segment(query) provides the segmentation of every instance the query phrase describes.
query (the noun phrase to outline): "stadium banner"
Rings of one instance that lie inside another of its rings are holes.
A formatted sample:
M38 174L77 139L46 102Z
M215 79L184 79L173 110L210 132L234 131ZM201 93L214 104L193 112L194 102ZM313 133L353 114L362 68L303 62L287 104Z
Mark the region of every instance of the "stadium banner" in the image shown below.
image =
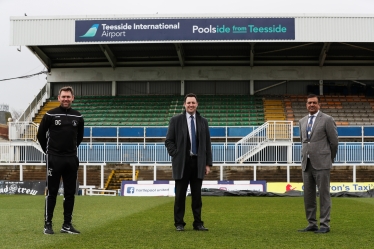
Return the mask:
M361 182L357 183L347 182L331 182L330 185L330 193L336 193L345 191L348 192L361 192L368 191L372 189L374 189L374 182ZM279 193L285 193L291 190L302 191L304 187L302 183L281 183L277 182L279 183L267 183L267 186L268 192Z
M169 194L169 185L167 184L125 184L122 189L126 191L122 191L122 196L168 196Z
M175 185L174 181L122 181L121 186L121 196L175 196ZM212 189L218 189L226 191L231 191L248 190L253 191L266 192L266 181L203 181L202 192L208 192ZM188 187L186 195L190 195L190 188Z
M158 41L162 42L169 41L239 41L262 40L295 40L295 18L194 18L186 19L169 18L167 19L146 19L90 20L75 20L75 42L100 42L104 41L123 42L145 42Z
M11 194L32 195L44 195L46 183L45 181L14 181L0 180L0 194L5 194L9 195Z

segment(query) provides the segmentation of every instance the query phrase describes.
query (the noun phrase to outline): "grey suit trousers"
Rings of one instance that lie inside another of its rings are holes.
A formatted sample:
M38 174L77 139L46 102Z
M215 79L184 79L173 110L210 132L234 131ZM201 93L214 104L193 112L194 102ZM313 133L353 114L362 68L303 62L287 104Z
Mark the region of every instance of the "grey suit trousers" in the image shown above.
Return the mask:
M305 171L303 171L304 193L304 202L306 217L309 223L308 227L309 226L318 226L316 216L317 207L316 198L316 187L317 185L320 198L320 228L330 228L330 213L331 209L330 186L330 169L318 170L314 169L311 164L309 158L307 161L307 166Z

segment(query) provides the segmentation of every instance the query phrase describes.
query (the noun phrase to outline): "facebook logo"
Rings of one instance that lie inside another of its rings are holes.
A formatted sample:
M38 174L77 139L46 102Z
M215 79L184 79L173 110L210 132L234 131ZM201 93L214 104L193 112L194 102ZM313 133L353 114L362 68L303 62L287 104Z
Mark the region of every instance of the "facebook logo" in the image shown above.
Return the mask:
M135 192L135 188L133 187L128 187L127 189L127 193L132 194Z

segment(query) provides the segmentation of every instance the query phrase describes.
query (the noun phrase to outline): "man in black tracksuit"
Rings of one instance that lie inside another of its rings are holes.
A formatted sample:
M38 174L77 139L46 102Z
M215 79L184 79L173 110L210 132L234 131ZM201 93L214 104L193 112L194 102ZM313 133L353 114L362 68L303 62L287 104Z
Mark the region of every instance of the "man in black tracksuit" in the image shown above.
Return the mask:
M45 207L45 217L44 234L54 234L52 226L52 220L61 178L62 177L64 189L64 222L60 231L64 233L79 234L80 232L71 225L76 190L77 174L79 163L77 155L77 148L83 140L84 122L82 115L77 111L72 109L71 105L74 99L74 95L72 87L67 86L60 89L58 97L60 106L47 112L44 116L40 124L37 137L42 149L46 153L47 183L47 189Z

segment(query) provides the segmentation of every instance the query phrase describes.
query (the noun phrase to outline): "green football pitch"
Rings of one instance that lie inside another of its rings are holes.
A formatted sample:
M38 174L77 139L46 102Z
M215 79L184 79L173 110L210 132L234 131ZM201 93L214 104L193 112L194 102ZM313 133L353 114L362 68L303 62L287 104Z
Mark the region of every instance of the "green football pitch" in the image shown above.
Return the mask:
M332 198L331 227L331 232L326 234L302 233L296 231L308 225L304 216L303 197L203 197L203 206L202 217L209 232L193 231L192 226L193 220L190 205L191 198L187 197L186 215L185 220L187 224L184 232L176 232L173 225L173 197L141 197L77 196L75 206L73 221L74 227L82 232L78 235L65 234L59 233L62 223L62 205L63 199L60 195L57 201L54 220L55 235L43 235L44 196L0 195L0 248L165 248L348 248L374 248L374 198Z

